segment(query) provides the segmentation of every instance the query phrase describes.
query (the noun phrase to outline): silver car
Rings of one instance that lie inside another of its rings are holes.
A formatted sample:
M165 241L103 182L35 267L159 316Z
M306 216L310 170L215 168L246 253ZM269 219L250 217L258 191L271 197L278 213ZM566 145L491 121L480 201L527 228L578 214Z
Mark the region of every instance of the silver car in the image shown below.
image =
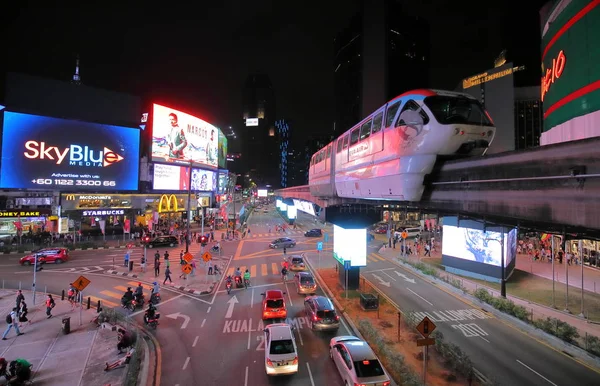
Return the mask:
M275 323L267 326L264 330L265 354L265 367L267 375L276 375L293 374L298 372L298 354L294 336L291 326L285 323Z
M352 336L339 336L330 339L330 357L334 362L343 381L348 385L390 386L390 378L374 353L367 343L356 337Z
M296 288L298 294L313 294L316 292L317 288L314 278L311 273L307 272L299 272L294 275L294 281Z
M270 243L269 247L275 249L282 248L288 248L295 247L296 245L296 241L290 238L284 238L279 238Z

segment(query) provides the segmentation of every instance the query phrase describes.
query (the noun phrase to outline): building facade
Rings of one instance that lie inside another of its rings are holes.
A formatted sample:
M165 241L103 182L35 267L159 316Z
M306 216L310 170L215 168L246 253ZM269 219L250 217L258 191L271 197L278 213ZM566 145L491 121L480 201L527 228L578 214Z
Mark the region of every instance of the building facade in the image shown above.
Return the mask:
M290 137L291 135L289 123L284 119L280 119L275 122L276 133L277 135L277 141L279 149L279 158L280 180L280 186L283 188L288 187L289 179L289 161L291 149L290 144Z
M515 138L515 150L521 150L536 147L540 145L540 139L543 129L543 120L542 103L540 97L540 86L532 86L530 87L519 87L515 88L514 116Z

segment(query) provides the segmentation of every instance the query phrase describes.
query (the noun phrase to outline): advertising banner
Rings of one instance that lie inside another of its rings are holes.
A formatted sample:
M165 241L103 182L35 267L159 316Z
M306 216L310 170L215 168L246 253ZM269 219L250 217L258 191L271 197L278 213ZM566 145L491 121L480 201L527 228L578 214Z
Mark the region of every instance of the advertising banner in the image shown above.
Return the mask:
M187 191L189 179L188 174L189 168L180 166L159 164L154 164L153 189L158 190L181 191ZM191 185L192 191L212 191L215 189L217 181L216 182L217 173L212 171L193 168L192 171L192 181Z
M106 220L100 220L99 222L99 226L101 230L102 234L106 234L105 233Z
M213 167L218 167L218 151L219 129L201 119L177 110L160 105L154 104L153 109L152 160L159 162L163 161L186 165L191 161L195 164Z
M228 140L227 138L223 133L219 128L218 133L218 166L223 169L227 168L227 160Z
M2 154L0 174L0 187L17 189L80 190L106 191L137 190L139 178L139 153L140 133L139 129L10 112L5 112L2 139Z
M130 233L130 219L125 219L123 228L123 232L126 233Z

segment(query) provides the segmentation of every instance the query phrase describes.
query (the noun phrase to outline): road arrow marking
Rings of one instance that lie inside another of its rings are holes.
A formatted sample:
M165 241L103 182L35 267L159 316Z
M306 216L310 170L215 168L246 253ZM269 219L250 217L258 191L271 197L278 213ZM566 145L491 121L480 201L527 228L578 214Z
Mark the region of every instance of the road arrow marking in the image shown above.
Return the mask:
M180 328L181 329L185 329L190 321L190 317L184 314L177 312L179 313L177 313L166 315L166 317L176 320L178 318L183 318L184 320Z
M411 278L409 278L404 274L401 273L397 271L394 271L398 276L404 278L405 281L415 284L415 280Z
M390 282L386 282L379 276L375 274L372 275L379 281L379 283L388 287L390 287Z
M229 306L226 313L225 318L231 318L234 308L235 304L239 303L236 296L234 295L228 302L227 300L227 304L229 304Z

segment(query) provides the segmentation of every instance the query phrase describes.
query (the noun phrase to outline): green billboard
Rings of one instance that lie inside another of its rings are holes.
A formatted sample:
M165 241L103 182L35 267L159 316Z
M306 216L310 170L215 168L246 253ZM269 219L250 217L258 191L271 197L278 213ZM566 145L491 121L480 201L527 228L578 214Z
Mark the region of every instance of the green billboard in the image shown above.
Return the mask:
M219 129L218 134L218 165L220 169L227 169L227 155L228 139L223 133L221 129Z

